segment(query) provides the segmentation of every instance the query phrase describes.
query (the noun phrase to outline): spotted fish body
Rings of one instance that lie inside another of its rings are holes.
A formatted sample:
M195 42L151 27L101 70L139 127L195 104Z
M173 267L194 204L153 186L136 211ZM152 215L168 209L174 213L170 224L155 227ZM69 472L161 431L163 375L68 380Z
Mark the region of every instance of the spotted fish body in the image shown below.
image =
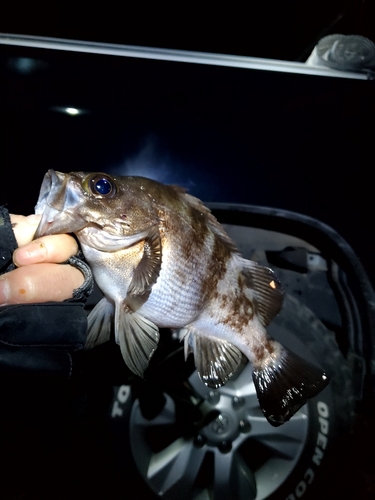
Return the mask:
M42 217L36 236L67 232L76 234L86 259L91 267L96 281L104 296L89 315L87 345L88 349L109 340L112 328L126 363L133 372L142 376L158 343L160 326L178 330L184 340L186 357L192 352L198 372L205 385L217 388L224 384L238 369L244 355L252 364L254 381L262 411L272 425L279 425L289 419L307 400L324 388L328 381L325 374L297 356L269 337L265 328L282 307L283 291L272 271L242 257L220 224L199 200L178 187L168 186L146 178L110 176L106 174L78 172L66 174L50 170L44 178L36 210Z

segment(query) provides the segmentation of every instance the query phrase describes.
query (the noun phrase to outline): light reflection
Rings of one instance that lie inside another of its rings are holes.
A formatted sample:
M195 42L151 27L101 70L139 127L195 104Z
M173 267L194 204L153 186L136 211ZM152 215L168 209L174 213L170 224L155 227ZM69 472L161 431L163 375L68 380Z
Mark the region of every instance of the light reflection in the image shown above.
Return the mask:
M51 108L53 111L57 112L71 116L77 116L82 115L87 113L88 112L84 109L71 106L56 106Z
M48 65L46 62L31 58L27 57L10 57L8 60L8 67L15 72L24 75L29 75L39 70L47 67Z
M73 116L75 116L79 114L80 114L80 110L76 108L72 107L67 107L66 109L65 107L65 111L68 115Z
M183 187L189 191L194 191L195 183L193 179L190 175L186 179L186 172L190 172L194 171L194 167L182 163L178 158L174 158L172 154L168 152L168 147L156 135L151 133L145 137L141 143L138 151L131 156L125 158L121 163L108 167L107 171L114 175L133 176L131 175L146 177L167 184L174 184Z

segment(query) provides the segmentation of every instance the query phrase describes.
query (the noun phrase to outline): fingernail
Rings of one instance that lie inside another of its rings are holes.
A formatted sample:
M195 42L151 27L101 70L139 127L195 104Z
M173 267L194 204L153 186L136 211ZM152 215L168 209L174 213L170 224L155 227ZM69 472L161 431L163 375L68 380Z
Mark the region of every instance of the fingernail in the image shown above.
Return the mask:
M10 296L10 288L9 283L5 276L3 275L4 276L0 276L0 304L3 305L7 304L9 300Z

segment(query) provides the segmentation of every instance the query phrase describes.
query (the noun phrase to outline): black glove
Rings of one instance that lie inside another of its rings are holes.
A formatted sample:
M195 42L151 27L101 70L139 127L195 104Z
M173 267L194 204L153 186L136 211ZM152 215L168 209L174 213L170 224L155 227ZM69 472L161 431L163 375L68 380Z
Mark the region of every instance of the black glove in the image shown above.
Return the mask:
M18 375L24 374L35 375L44 373L60 375L70 378L72 371L72 356L75 351L83 349L86 337L87 321L86 314L81 304L72 302L62 302L60 303L30 304L10 305L0 307L0 373L8 372L14 372Z

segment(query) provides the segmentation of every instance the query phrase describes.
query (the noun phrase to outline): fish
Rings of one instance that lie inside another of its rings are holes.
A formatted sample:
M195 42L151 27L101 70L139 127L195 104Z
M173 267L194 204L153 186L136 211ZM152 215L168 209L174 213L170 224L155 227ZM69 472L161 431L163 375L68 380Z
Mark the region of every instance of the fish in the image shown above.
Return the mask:
M325 388L329 380L326 373L289 350L267 333L267 327L282 308L284 294L281 284L272 270L242 256L222 226L203 202L180 187L166 184L144 177L111 175L99 172L58 172L51 169L44 176L35 210L41 217L35 237L63 233L74 233L103 297L89 314L86 348L90 349L110 340L113 334L126 364L132 372L142 377L158 345L161 327L175 331L184 343L185 359L192 353L199 377L206 386L217 389L222 386L248 361L252 367L252 376L261 410L271 425L278 426L289 420L307 401Z

